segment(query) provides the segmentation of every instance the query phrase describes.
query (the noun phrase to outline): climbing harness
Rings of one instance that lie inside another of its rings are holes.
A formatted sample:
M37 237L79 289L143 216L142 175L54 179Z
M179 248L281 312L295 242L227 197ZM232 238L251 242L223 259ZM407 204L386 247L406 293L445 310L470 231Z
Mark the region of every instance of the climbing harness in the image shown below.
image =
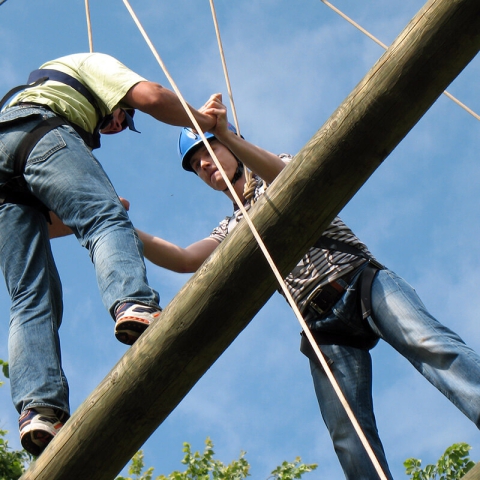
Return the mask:
M318 344L334 344L369 350L378 343L378 338L370 329L367 323L367 318L372 315L371 302L371 290L373 281L377 272L386 268L361 249L342 241L322 235L312 247L331 251L332 250L364 258L367 262L344 275L316 289L307 301L306 310L311 309L319 319L328 314L336 303L340 300L347 291L354 278L358 275L356 283L359 287L360 303L365 330L363 335L351 335L326 331L311 331ZM318 363L311 346L302 331L300 350L311 360Z
M69 125L75 130L89 147L93 149L100 147L100 130L108 125L113 117L111 114L103 116L93 95L80 81L65 73L54 69L37 69L30 73L27 84L17 86L8 91L0 101L0 111L8 99L23 89L35 87L48 80L53 80L66 84L84 96L93 107L100 119L93 133L90 132L58 115L43 120L35 125L31 130L27 132L14 153L14 175L9 181L0 186L0 205L4 203L16 203L38 207L46 215L49 220L47 207L33 196L27 187L23 174L28 157L35 146L45 134L61 125ZM133 121L134 109L128 111L124 109L125 119L123 127L138 132L135 128ZM46 105L20 102L20 105L50 109ZM12 122L18 122L18 118Z
M313 246L319 248L326 250L333 250L363 258L367 260L367 265L362 272L360 280L361 289L360 298L362 313L362 317L365 321L371 314L371 287L375 276L378 271L385 269L385 267L361 249L342 241L333 239L329 237L322 235ZM330 308L334 305L332 304Z
M0 102L0 110L8 99L16 93L24 89L35 87L48 80L51 80L66 84L85 97L95 110L99 119L93 133L87 131L74 123L64 119L64 124L67 124L74 128L84 141L90 148L95 149L100 147L100 130L106 126L114 118L112 114L104 116L101 111L93 95L80 81L68 74L55 69L38 69L31 72L28 79L28 83L13 88L4 96ZM134 109L123 109L125 114L125 121L122 126L136 132L139 132L135 128L133 120ZM31 104L40 107L47 107L41 104Z
M66 124L66 122L63 118L55 116L43 120L36 124L30 131L26 132L22 140L18 145L14 153L14 172L12 177L7 182L0 186L0 205L7 203L12 203L26 205L35 207L44 214L47 220L51 223L48 208L29 191L23 175L27 159L33 149L40 139L47 133L58 126ZM27 118L41 117L41 114L34 114ZM18 122L18 119L5 124Z

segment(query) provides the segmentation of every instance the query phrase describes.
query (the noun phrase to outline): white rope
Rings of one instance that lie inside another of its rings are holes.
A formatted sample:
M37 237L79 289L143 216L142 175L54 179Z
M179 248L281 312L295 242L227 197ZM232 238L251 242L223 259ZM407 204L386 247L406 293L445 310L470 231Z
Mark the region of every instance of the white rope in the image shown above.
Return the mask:
M89 4L89 0L85 0L86 17L89 43L90 54L91 53L93 52L93 41L91 25L90 16Z
M209 0L218 44L220 57L222 62L222 65L232 112L236 129L239 136L241 135L237 114L230 81L223 47L214 4L214 0ZM255 194L255 183L251 171L244 165L245 177L246 180L244 190L244 197L248 199L252 205L255 203L254 192Z
M183 106L208 151L226 183L229 190L241 211L266 259L270 266L287 300L295 314L301 326L321 364L349 418L376 470L381 480L388 480L383 472L379 463L376 457L338 384L335 379L326 360L315 341L293 298L287 288L284 280L273 261L265 245L237 194L227 176L194 116L190 111L186 102L155 48L130 5L128 0L122 0L136 24L157 61L161 67Z
M386 50L389 47L382 42L370 33L349 17L341 11L326 0L321 0L323 3L334 11L344 19ZM444 91L443 94L453 101L462 108L469 113L478 120L480 120L480 116L447 91Z
M240 130L238 122L237 115L232 93L230 81L223 48L215 9L214 2L213 0L209 0L216 33L219 50L221 59L229 97L233 116L236 129L239 136L240 136Z

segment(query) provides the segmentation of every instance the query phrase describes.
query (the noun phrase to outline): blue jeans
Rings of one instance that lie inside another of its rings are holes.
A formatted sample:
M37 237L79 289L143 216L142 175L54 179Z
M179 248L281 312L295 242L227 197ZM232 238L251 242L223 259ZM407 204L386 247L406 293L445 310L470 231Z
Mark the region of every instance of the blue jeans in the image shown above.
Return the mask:
M71 228L81 244L88 249L95 271L103 303L113 318L116 305L128 301L158 307L158 293L148 286L141 244L123 206L103 169L71 126L61 126L46 134L34 148L27 161L24 176L30 191ZM11 312L9 336L9 361L12 399L18 412L39 406L58 408L69 413L68 385L62 369L58 330L62 320L62 288L50 247L46 218L35 207L12 203L0 205L0 262L11 301ZM13 107L0 114L0 186L13 175L13 153L26 132L41 120L54 114L46 109L34 107Z
M480 357L464 343L460 337L433 318L410 285L390 270L386 269L378 272L372 284L372 315L364 323L357 299L359 285L358 276L354 278L347 292L324 319L309 320L312 329L321 330L321 324L323 320L335 325L347 336L356 335L363 329L368 333L372 332L388 343L407 359L428 380L480 428ZM344 345L320 345L321 350L332 362L331 369L387 478L392 478L377 428L374 414L372 396L372 374L371 357L368 350ZM347 479L356 480L373 480L378 476L346 413L323 370L317 362L310 360L313 381L322 416L330 433L335 449Z

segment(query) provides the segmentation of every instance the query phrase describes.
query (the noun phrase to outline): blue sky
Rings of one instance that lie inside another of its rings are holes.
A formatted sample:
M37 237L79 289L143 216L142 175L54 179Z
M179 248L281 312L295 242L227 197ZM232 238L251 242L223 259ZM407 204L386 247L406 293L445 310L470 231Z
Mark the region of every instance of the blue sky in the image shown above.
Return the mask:
M480 334L478 329L480 245L479 208L479 122L443 95L386 160L340 214L378 259L412 283L431 312L455 331L474 349L480 352ZM304 477L312 479L339 479L343 477L316 403L306 358L298 350L300 326L285 301L277 293L144 445L145 461L159 476L181 468L182 442L189 442L194 450L203 450L205 437L212 437L217 457L227 463L246 450L253 479L266 479L275 465L300 455L305 462L319 464L319 470ZM314 134L384 52L381 48L317 0L264 0L260 2L219 1L215 4L241 130L246 138L274 152L296 153ZM103 139L103 147L96 153L120 195L130 199L132 221L138 227L184 246L208 235L218 221L231 211L230 202L181 169L176 149L178 129L159 123L140 113L135 120L141 135L129 132ZM480 439L477 428L388 345L381 343L373 350L375 408L379 428L394 477L405 478L402 462L413 455L425 463L434 462L451 443L464 441L472 445L471 458L480 461ZM64 367L70 383L72 411L80 404L112 368L127 349L113 337L113 323L101 303L90 258L73 237L51 242L64 287L65 316L61 332ZM131 4L187 102L199 108L213 92L227 93L208 0L181 0L160 2L132 0ZM26 81L29 72L48 59L89 50L84 0L44 0L40 2L9 0L0 7L0 92ZM168 86L167 80L121 1L90 2L94 50L110 54L147 78ZM388 45L423 5L421 0L334 0L333 4ZM480 114L478 83L480 63L476 57L447 90ZM147 263L149 281L160 293L163 307L172 299L189 276L172 273ZM18 449L17 416L5 385L0 392L0 428L10 430L10 444ZM9 303L5 288L0 289L0 358L6 359Z

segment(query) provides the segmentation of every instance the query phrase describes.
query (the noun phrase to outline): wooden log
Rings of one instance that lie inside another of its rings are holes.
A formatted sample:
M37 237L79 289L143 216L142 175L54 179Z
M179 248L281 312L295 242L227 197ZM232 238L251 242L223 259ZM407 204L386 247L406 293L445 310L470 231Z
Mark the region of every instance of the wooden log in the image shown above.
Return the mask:
M244 328L276 289L275 280L246 223L242 222L168 305L161 317L122 358L102 382L77 410L44 452L22 477L23 480L83 480L112 479ZM284 170L251 212L252 219L282 274L289 272L337 214L433 103L436 99L477 53L480 47L480 2L476 0L432 0L427 3L331 117Z
M480 462L479 462L464 476L463 476L461 480L480 480Z

